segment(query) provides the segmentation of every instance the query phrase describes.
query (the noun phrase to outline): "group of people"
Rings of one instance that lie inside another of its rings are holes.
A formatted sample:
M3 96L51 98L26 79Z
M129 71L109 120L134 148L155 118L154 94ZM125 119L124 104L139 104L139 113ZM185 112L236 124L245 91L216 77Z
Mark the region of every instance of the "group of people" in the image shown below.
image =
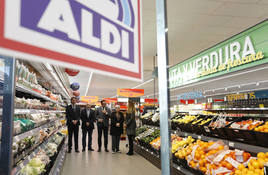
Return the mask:
M119 146L121 138L121 134L123 134L124 127L126 127L129 143L129 148L128 155L133 155L133 143L135 136L136 130L135 107L134 103L130 101L128 104L128 108L126 114L126 119L121 111L120 113L120 106L116 106L114 112L111 112L110 108L106 106L106 103L103 99L101 102L101 107L97 108L96 110L92 110L90 104L87 104L85 109L80 110L80 106L76 105L77 101L78 100L74 97L71 98L71 103L66 109L66 115L68 130L68 153L71 153L72 147L72 141L74 136L75 152L79 153L78 140L80 121L82 121L82 145L83 147L82 152L84 152L87 146L89 151L95 151L92 147L92 133L95 128L94 123L97 122L98 138L98 152L102 152L102 134L104 138L104 148L106 152L109 152L108 147L108 138L109 126L110 128L110 133L112 137L112 153L120 152ZM88 138L88 144L86 144L87 136Z

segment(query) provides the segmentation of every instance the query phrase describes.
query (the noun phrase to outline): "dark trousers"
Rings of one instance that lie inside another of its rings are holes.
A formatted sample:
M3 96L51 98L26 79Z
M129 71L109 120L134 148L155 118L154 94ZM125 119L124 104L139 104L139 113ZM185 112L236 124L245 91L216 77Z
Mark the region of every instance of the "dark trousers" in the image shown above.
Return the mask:
M118 135L112 135L112 151L117 152L115 151L119 151L120 137L122 136Z
M108 143L108 127L106 127L102 125L98 125L98 146L100 150L102 146L102 133L104 136L104 148L107 149Z
M92 137L93 129L89 128L86 128L82 129L82 145L84 150L86 147L86 143L87 133L88 135L88 149L92 149Z
M68 126L68 147L70 151L72 148L72 138L74 134L75 151L76 150L78 150L78 142L79 126L77 125L75 126L71 125L73 126Z
M129 145L129 153L133 154L133 145L134 137L136 136L132 135L128 135Z

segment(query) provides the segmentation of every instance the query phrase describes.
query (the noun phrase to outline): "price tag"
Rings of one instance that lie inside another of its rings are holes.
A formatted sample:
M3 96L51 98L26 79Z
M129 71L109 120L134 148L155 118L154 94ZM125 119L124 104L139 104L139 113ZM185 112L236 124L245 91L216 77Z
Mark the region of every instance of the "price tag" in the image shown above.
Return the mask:
M188 136L188 134L186 133L183 135Z
M231 164L232 164L233 167L238 168L238 166L241 164L239 163L230 157L227 157L225 160L229 162Z
M201 136L197 136L199 137L197 138L201 140L202 137Z
M234 147L234 142L229 142L229 146L232 147Z
M210 132L210 129L206 126L204 126L204 128L206 132Z
M259 104L259 108L264 108L264 104Z
M177 169L180 170L182 169L178 166Z

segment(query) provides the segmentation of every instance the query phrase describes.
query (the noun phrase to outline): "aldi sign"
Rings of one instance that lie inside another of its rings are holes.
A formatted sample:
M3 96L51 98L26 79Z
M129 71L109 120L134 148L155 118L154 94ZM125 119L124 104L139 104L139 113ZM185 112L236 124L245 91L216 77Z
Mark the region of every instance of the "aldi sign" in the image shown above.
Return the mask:
M118 76L134 80L142 80L142 71L141 18L141 5L140 0L0 0L0 52L6 54L32 60L47 61L54 63L59 63L62 65L75 68L78 66L85 70Z

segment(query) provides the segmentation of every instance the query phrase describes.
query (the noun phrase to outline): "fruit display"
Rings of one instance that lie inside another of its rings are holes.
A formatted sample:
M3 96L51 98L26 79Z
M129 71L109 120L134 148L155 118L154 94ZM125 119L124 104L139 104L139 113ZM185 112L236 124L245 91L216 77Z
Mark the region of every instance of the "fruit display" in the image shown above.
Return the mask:
M199 140L195 141L197 142L191 144L175 153L175 156L180 159L186 159L188 163L189 167L199 170L205 174L212 175L220 175L224 174L233 173L240 167L249 165L248 164L251 154L244 151L238 150L230 150L224 143L220 141L216 142L210 141L211 142L206 142Z
M261 125L257 127L254 129L255 131L268 133L268 121L263 124L265 125Z
M264 175L264 166L267 164L268 160L268 152L266 153L260 152L257 154L257 158L252 158L248 163L247 169L245 165L240 165L236 171L235 170L235 175L242 175L246 174L255 175Z
M172 153L174 153L181 149L181 148L185 147L191 143L195 141L196 140L191 137L192 136L187 136L189 137L183 139L179 137L181 139L177 139L173 141L172 142Z
M186 116L182 117L184 118L176 119L172 120L177 123L185 123L183 124L189 123L196 119L198 116L195 116L190 115Z
M201 121L198 125L200 125L201 126L206 124L212 120L211 118L207 118L209 119L205 119Z
M161 142L160 137L157 137L157 138L150 142L150 144L154 149L159 150L161 145Z
M250 120L246 120L232 123L230 126L230 128L235 129L251 130L255 128L257 126L263 123L265 121L256 120L248 119Z
M211 122L209 125L209 127L216 128L221 128L226 126L232 122L228 121L226 117L218 117L216 120L216 121Z

